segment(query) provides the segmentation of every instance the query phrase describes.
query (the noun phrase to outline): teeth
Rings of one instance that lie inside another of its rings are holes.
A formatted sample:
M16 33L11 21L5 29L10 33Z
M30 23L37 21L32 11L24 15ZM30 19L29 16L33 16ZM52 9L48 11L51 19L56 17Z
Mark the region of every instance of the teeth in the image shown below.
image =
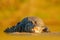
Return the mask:
M36 30L35 32L37 33L41 33L40 32Z
M43 29L42 27L35 27L32 29L36 32L34 33L41 33Z
M34 33L39 33L40 32L40 28L39 27L35 27L32 29L36 32Z

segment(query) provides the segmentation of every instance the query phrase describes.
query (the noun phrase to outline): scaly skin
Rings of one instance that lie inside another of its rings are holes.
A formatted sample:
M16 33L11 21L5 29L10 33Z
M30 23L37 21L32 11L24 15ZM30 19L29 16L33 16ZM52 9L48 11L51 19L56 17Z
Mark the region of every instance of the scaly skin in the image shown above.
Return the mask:
M24 32L35 33L48 32L48 29L40 18L36 17L27 17L25 18L20 22L16 24L18 25L14 26L10 27L12 28L7 28L7 29L3 31L7 33L20 32Z

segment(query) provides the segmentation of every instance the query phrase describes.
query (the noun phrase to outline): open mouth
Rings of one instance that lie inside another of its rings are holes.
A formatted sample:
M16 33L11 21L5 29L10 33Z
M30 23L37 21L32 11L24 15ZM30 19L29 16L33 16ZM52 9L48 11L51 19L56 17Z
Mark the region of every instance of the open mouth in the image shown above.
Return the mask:
M36 27L35 27L31 30L34 31L36 33L47 32L48 32L48 28Z
M35 27L31 30L34 31L36 33L40 33L40 31L41 31L39 27Z

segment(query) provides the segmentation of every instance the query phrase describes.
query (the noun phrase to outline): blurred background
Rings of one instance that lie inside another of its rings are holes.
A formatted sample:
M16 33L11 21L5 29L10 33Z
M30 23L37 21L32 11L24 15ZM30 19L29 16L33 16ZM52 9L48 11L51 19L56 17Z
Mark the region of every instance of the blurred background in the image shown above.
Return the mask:
M10 27L17 24L17 22L21 21L24 17L29 16L35 16L40 17L49 28L51 31L52 32L60 32L60 0L0 0L0 32L2 32L8 27Z
M27 40L59 40L60 38L60 34L56 32L60 32L60 0L0 0L0 40L20 40L18 39ZM50 30L52 33L52 34L47 34L49 33L45 34L40 34L42 35L39 34L35 36L36 35L28 35L30 36L26 35L9 35L4 33L4 30L7 28L15 25L19 22L25 17L27 17L28 16L34 16L39 17L43 20L46 25ZM57 34L53 34L55 31Z

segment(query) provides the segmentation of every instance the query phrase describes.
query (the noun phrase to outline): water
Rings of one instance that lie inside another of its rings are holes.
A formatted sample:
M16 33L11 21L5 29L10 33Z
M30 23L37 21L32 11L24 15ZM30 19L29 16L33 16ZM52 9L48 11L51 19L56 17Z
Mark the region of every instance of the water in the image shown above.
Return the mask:
M49 25L51 26L48 25L50 30L52 31L49 33L38 33L40 34L36 33L20 33L16 34L18 33L14 33L8 34L3 32L3 31L1 27L0 36L0 40L60 40L60 26L55 26Z

